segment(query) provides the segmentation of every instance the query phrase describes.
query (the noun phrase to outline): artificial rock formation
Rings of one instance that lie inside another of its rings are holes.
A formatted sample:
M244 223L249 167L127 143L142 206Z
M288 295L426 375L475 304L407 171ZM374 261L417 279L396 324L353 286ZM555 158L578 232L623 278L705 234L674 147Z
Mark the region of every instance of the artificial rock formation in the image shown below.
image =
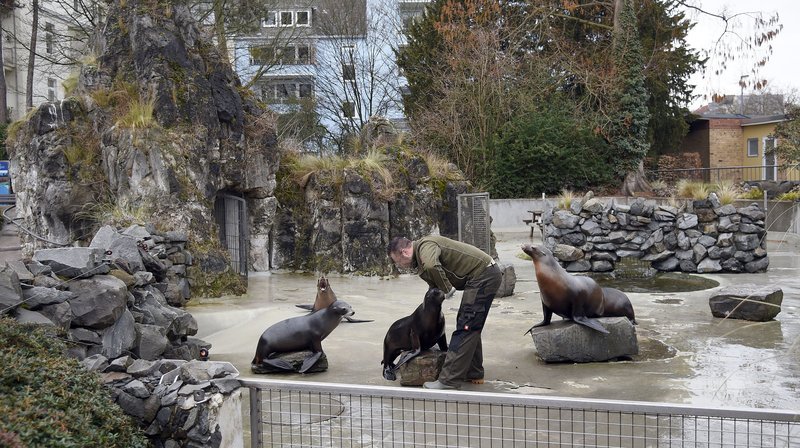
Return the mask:
M412 240L436 232L452 238L457 238L457 195L471 191L471 186L453 165L445 175L437 178L422 155L407 149L389 147L382 150L386 153L386 169L391 173L392 185L386 185L384 181L365 169L354 167L337 170L319 170L308 175L301 185L289 180L282 183L277 194L282 205L276 216L272 268L308 271L385 275L392 272L393 265L386 253L387 244L394 236L404 236Z
M98 42L96 62L82 66L76 89L64 101L43 104L9 132L8 146L21 226L51 242L69 245L88 236L107 215L133 215L162 229L182 231L197 258L189 273L195 292L206 295L244 292L244 281L230 271L227 253L221 248L214 220L214 202L222 192L245 198L250 209L267 213L275 208L273 192L278 161L277 141L272 118L249 99L225 56L219 53L203 33L187 7L176 3L133 1L113 2ZM260 216L251 233L255 255L264 257L271 215ZM28 254L50 243L23 235L23 250Z
M569 209L547 210L543 216L545 244L569 272L591 271L598 272L613 271L618 260L629 257L649 262L658 271L678 271L695 273L734 272L765 272L769 264L766 248L765 214L758 204L737 208L733 205L722 205L713 192L707 200L691 201L689 210L683 211L668 205L658 205L655 201L638 198L629 205L605 203L595 198L590 191L584 198L574 200Z

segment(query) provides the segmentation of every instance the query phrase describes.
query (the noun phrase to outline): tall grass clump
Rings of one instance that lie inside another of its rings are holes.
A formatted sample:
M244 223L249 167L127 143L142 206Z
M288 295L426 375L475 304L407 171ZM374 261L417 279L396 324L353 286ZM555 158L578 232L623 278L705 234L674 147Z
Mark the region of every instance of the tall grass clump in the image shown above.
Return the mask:
M575 198L575 194L570 190L566 189L562 189L560 194L557 197L557 209L569 209L572 203Z
M706 199L711 190L708 185L702 182L683 179L676 184L677 196L699 200Z
M741 193L739 189L730 181L720 181L715 184L712 189L717 195L720 203L724 205L731 204L737 199L738 199Z

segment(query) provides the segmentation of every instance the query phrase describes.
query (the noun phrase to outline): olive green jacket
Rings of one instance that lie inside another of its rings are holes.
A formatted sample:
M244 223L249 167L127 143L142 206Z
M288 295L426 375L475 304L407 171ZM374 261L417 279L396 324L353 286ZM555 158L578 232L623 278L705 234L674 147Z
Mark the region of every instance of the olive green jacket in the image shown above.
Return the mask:
M458 290L463 290L468 280L475 278L480 275L493 260L489 255L472 245L440 236L427 236L413 242L413 267L418 268L420 277L428 283L430 287L436 287L447 293L453 286Z

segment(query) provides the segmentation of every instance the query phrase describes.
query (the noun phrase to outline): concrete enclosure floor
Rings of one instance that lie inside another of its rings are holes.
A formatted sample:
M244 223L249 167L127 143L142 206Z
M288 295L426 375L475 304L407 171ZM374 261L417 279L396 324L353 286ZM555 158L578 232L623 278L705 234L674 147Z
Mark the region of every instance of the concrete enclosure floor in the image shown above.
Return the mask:
M713 318L707 300L717 288L685 293L628 293L637 314L640 352L633 360L582 364L546 364L538 358L531 337L524 334L530 326L542 319L541 303L532 262L521 258L520 245L527 242L540 243L537 234L532 241L525 227L497 233L497 247L501 263L513 264L518 276L514 295L495 300L483 333L485 385L465 384L464 390L695 404L709 406L797 409L800 386L800 262L796 235L770 234L767 242L771 265L767 273L706 275L724 285L749 283L780 286L784 294L782 310L775 320L763 323ZM427 288L420 278L407 274L395 278L327 276L337 297L351 304L358 318L374 320L368 323L341 323L322 344L330 366L326 372L311 374L272 374L269 378L402 387L398 383L385 380L380 373L385 332L394 321L411 313L421 301ZM247 295L214 299L191 299L188 308L199 324L198 337L212 344L211 359L232 362L244 377L265 377L251 373L250 365L260 333L276 322L305 312L293 305L312 303L316 292L316 276L311 274L281 273L255 273L250 276ZM449 342L460 298L444 303Z

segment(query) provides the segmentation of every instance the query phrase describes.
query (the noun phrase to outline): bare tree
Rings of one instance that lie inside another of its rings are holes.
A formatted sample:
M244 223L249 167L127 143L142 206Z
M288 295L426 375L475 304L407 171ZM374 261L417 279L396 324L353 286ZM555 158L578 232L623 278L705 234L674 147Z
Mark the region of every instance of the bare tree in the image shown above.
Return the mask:
M339 131L329 134L332 141L338 148L344 148L348 138L358 134L372 116L386 116L391 110L401 110L401 100L399 79L393 53L399 44L400 37L396 32L396 3L384 2L368 10L364 0L344 0L337 3L335 7L324 8L325 14L318 14L316 25L324 37L318 41L318 70L316 76L316 91L317 105L322 121L333 124Z
M33 106L33 83L35 64L38 32L31 32L26 83L26 108L30 110ZM31 30L38 30L39 24L39 0L32 0L31 6L32 12L32 19Z

